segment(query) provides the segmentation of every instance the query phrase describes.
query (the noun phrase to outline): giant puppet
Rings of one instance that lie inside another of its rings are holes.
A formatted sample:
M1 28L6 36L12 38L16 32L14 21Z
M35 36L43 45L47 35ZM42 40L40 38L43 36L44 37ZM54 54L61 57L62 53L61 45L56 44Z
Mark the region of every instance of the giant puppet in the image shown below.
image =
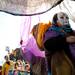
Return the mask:
M53 17L52 26L49 28L48 29L45 34L44 36L44 40L42 41L44 41L43 45L44 43L44 47L46 54L46 56L48 64L48 69L52 74L53 75L74 75L75 73L74 64L75 66L74 62L75 64L75 55L74 57L75 50L74 52L75 48L74 49L75 45L75 34L71 27L69 22L69 18L67 14L63 12L58 12L60 13L56 13Z
M28 54L25 56L25 52L24 54L24 57L28 58L26 59L29 60L31 62L32 66L31 65L33 75L40 75L38 74L43 75L43 74L45 75L49 74L56 75L74 75L74 64L75 58L74 53L75 53L74 49L75 45L74 46L75 40L75 34L71 27L69 22L69 18L67 14L62 12L58 12L60 13L56 13L53 17L52 25L50 21L48 24L42 23L40 23L34 26L32 30L30 39L28 43L25 47L24 51L29 50L29 52L27 53L31 52L33 52L29 54L32 56L28 57ZM36 56L31 55L32 54L35 54ZM42 53L45 52L44 54ZM65 68L66 65L66 70ZM37 69L34 68L36 67Z

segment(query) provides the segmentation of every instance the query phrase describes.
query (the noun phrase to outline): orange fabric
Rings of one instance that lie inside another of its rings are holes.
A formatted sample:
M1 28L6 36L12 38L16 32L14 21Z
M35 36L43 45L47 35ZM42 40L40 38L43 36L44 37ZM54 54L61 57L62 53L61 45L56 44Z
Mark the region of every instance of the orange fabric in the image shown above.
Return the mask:
M40 49L43 49L43 37L46 30L52 25L50 21L48 22L50 23L39 23L33 27L32 32L32 33L36 40L37 44Z

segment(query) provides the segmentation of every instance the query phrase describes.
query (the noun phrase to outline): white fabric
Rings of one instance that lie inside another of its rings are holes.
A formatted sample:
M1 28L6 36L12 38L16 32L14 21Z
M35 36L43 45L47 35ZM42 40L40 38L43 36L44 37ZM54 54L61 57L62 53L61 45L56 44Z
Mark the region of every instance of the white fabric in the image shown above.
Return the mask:
M62 1L60 0L0 0L0 10L6 11L11 13L20 14L31 14L43 12L49 9L59 1Z

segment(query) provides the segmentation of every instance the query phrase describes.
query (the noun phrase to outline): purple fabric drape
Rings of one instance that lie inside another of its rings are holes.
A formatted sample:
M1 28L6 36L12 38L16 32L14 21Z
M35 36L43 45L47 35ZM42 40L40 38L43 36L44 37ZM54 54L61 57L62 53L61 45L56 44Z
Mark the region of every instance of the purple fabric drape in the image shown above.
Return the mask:
M44 51L40 51L40 50L37 45L36 42L35 37L34 39L33 35L30 35L29 39L26 45L22 47L22 48L24 55L22 55L26 58L24 59L30 62L32 61L32 58L40 57L43 58L45 57L45 52Z
M21 23L20 30L20 34L21 38L23 41L23 45L26 45L26 43L29 37L29 35L34 25L37 25L35 24L39 23L40 19L39 15L37 16L26 16L22 17L22 21L24 22Z
M37 45L35 38L34 39L33 35L30 35L30 37L27 44L24 49L29 51L36 56L45 57L45 55L44 51L40 51L40 50Z
M25 18L24 24L21 25L21 32L20 32L21 38L23 41L21 47L23 51L23 56L25 59L28 60L30 63L33 57L37 58L36 57L42 57L43 58L45 57L45 52L44 51L40 51L40 49L38 48L35 38L33 37L33 35L30 33L34 25L36 25L37 23L39 23L40 19L39 15L38 16L33 16L33 17L32 16L28 16L23 18ZM35 23L33 23L35 21ZM35 20L36 20L36 21Z

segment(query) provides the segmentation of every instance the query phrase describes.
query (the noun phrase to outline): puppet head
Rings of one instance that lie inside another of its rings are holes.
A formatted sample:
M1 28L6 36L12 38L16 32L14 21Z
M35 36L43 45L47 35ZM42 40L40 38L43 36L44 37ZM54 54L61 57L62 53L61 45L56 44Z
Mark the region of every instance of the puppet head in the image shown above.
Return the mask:
M60 13L56 13L53 18L53 22L52 23L54 27L58 27L59 32L60 31L64 31L65 33L69 33L70 32L71 34L72 30L72 29L69 22L69 18L67 14L63 12L58 12Z
M63 12L58 12L60 13L56 13L53 18L53 25L61 26L64 25L69 25L69 18L67 14Z

